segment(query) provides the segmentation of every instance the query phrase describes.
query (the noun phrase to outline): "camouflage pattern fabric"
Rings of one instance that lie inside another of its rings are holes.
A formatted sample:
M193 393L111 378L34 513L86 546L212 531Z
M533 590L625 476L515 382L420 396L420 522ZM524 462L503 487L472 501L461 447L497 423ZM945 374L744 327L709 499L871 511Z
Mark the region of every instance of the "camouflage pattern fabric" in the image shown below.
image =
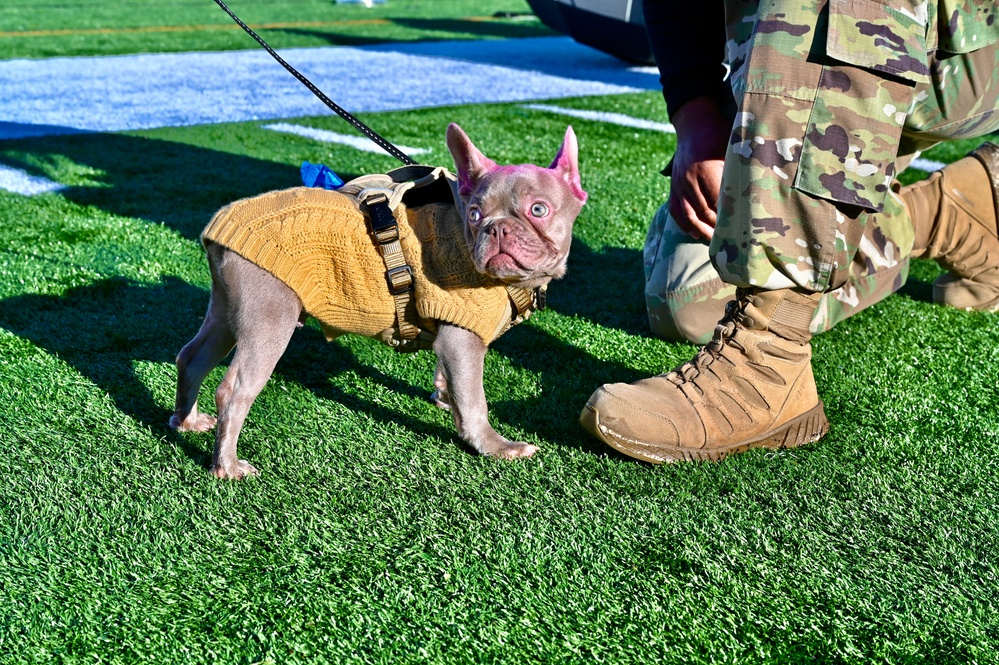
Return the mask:
M723 282L711 263L707 243L690 237L678 227L664 204L657 212L649 229L644 248L645 297L650 327L654 334L670 341L706 344L711 338L715 327L724 314L727 303L735 297L736 286ZM897 255L898 243L884 235L885 228L870 225L851 266L852 278L843 286L824 293L818 303L810 325L813 335L822 332L900 289L908 275L909 257ZM893 193L893 199L886 207L902 206ZM902 241L912 244L911 229ZM903 206L895 219L905 219Z
M710 261L707 242L693 238L679 228L668 210L668 204L663 204L656 213L647 233L643 255L645 279L645 298L650 328L654 334L670 341L704 344L711 339L713 330L724 313L726 303L735 297L736 287L722 281Z
M818 332L890 294L904 283L913 239L912 223L901 200L891 191L895 174L915 153L943 140L980 136L999 129L999 9L994 2L946 0L881 4L864 0L782 1L727 0L726 7L731 84L738 105L722 181L718 223L709 250L718 278L727 284L772 289L794 287L827 293L811 327ZM654 222L646 248L650 318L664 314L655 301L670 301L665 313L723 297L720 291L708 297L703 285L715 277L669 263L670 233L656 233ZM676 282L676 275L699 275L686 285ZM687 246L677 256L693 255Z

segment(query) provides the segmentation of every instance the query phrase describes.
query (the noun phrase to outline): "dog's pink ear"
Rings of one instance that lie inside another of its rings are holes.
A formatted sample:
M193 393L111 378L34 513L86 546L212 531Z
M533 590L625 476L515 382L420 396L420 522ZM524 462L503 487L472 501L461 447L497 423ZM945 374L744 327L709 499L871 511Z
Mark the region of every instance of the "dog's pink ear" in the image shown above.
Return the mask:
M481 153L474 145L462 129L456 123L451 123L448 127L446 135L446 142L455 164L459 185L459 194L466 196L470 194L483 176L498 168L496 163Z
M582 189L578 164L578 149L576 137L571 126L567 126L564 140L554 160L549 168L558 171L573 193L580 201L585 202L588 194Z

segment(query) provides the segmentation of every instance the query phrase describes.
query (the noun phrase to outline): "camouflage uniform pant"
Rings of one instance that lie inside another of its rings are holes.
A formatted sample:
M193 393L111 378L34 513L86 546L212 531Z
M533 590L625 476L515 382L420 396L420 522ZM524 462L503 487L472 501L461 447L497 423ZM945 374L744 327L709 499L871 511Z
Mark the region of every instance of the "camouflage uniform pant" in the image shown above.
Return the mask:
M666 338L702 342L709 336L737 286L802 289L824 293L811 324L813 332L822 332L903 286L913 248L913 221L909 216L893 177L916 153L944 140L977 137L999 129L999 10L994 2L929 1L899 10L857 0L830 0L811 3L782 1L730 0L726 2L732 89L738 105L723 174L718 223L710 245L687 238L661 208L649 230L645 248L646 296L652 330Z

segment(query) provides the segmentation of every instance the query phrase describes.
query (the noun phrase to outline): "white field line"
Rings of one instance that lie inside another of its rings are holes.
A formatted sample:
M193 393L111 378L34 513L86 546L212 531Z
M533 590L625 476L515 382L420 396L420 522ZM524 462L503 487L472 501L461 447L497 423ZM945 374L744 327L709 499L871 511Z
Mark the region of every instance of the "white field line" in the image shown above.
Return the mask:
M614 124L622 126L668 133L675 133L675 127L668 123L662 123L633 117L618 113L574 109L542 104L525 104L522 108L559 114L577 118Z
M0 164L0 189L27 196L58 191L66 187L61 184L40 176L33 176L23 170Z
M675 133L675 129L671 124L654 122L617 113L582 110L542 104L528 104L521 107L528 109L554 113L595 121L605 122L624 126L670 133ZM366 152L381 153L382 149L369 140L361 137L345 135L325 130L286 123L276 123L263 126L264 129L293 134L318 141L347 145ZM908 167L931 173L944 168L946 163L916 157ZM413 155L424 154L427 150L402 146L396 146L405 153Z
M675 128L670 124L650 121L612 112L602 112L567 108L558 106L542 104L524 104L522 108L554 113L593 121L604 122L630 127L671 133L675 133ZM931 173L944 168L947 164L943 162L919 158L911 160L909 167Z
M362 151L374 153L384 153L383 149L365 137L340 134L331 131L287 123L275 123L261 126L265 129L299 136L321 142L346 145ZM424 154L429 150L404 146L396 146L403 152L410 155Z
M915 158L910 162L909 167L931 173L943 168L947 165L942 162L919 158Z

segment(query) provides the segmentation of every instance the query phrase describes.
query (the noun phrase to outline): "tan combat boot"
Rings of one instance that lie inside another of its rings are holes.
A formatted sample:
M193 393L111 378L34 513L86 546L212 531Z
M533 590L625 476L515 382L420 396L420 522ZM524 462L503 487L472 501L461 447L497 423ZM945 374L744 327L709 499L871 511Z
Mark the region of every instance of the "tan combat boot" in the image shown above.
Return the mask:
M791 290L761 291L740 291L716 329L713 338L695 357L670 373L629 384L605 384L593 394L582 411L579 421L595 436L624 454L652 463L686 460L713 460L754 447L785 448L816 441L829 430L822 403L818 397L810 363L811 355L809 325L819 294L804 295Z
M999 226L996 219L999 206L999 146L987 142L964 158L932 174L928 179L904 188L899 192L907 208L915 230L914 257L932 258L948 271L934 282L934 301L957 308L990 311L999 311Z

